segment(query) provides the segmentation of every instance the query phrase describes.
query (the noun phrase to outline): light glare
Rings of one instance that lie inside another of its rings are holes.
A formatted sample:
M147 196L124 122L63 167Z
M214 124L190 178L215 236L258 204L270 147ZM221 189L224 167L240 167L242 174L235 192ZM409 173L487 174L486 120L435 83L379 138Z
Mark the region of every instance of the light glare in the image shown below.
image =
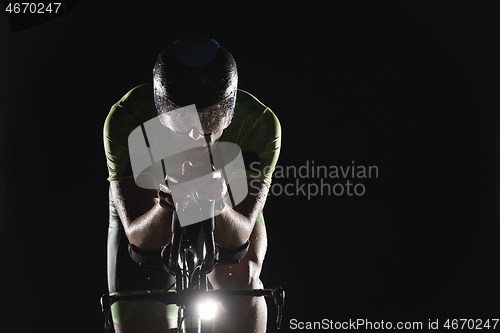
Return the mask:
M199 315L201 319L211 319L215 317L217 308L217 303L208 301L207 302L203 302L198 304L199 311Z

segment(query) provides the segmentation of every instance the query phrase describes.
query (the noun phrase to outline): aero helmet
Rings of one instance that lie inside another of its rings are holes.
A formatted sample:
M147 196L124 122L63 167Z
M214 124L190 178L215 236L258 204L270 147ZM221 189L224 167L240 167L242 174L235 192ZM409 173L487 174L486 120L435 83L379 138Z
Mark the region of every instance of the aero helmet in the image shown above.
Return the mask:
M213 39L198 37L180 39L168 46L158 57L153 72L154 100L160 119L163 125L177 132L184 133L196 126L202 134L209 134L221 127L228 128L234 112L238 77L236 63L231 54L221 45Z

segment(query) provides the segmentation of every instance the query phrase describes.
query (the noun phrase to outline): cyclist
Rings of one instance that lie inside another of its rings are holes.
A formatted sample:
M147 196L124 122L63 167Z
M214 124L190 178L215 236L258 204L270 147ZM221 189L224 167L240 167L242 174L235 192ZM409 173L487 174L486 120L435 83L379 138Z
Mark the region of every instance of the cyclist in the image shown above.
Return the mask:
M132 89L111 108L104 125L104 143L110 182L110 221L108 237L108 286L110 294L128 294L161 291L173 286L174 278L161 269L141 267L131 260L127 247L129 243L144 252L158 251L171 242L173 216L178 199L190 205L192 192L198 197L217 201L214 237L218 247L235 252L246 250L246 254L237 265L216 266L209 276L209 281L215 289L257 289L263 287L259 277L267 247L266 231L262 212L280 150L281 132L279 121L272 111L247 92L237 89L238 76L235 62L231 54L215 40L206 38L183 38L169 45L158 57L153 73L153 84L143 84ZM170 140L164 144L193 148L186 151L177 171L167 175L152 171L134 176L129 154L128 136L135 129L156 116L170 132ZM206 149L217 142L230 142L238 145L241 150L246 169L243 178L249 194L238 204L232 206L227 184L220 172L214 170L212 180L181 192L172 191L169 184L195 178L200 164L211 163ZM115 332L162 332L176 327L176 309L172 306L164 306L160 302L117 302L111 307ZM219 303L220 310L214 325L214 332L266 332L267 309L264 297L228 299ZM170 117L171 112L195 103L199 121L198 126L185 121L190 117Z

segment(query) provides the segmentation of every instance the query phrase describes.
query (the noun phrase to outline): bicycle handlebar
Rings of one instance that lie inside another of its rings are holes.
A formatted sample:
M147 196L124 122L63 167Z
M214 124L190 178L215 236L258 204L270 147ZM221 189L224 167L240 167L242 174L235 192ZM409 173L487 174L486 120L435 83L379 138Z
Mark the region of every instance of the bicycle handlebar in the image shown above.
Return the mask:
M153 294L112 296L104 294L101 300L101 305L103 309L109 309L112 304L118 301L156 301L166 305L173 304L180 306L189 306L200 300L208 299L214 302L222 301L228 298L251 297L267 297L273 300L278 309L276 324L279 330L282 318L282 308L284 305L285 294L283 288L279 287L274 289L262 289L240 290L207 290L209 291L185 289L179 292L162 292Z

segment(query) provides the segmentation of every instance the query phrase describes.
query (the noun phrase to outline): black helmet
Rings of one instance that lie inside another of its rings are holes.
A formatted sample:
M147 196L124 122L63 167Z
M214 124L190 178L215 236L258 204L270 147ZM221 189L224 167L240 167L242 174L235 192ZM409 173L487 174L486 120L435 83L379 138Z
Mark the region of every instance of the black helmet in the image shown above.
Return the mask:
M169 128L172 121L179 124L181 128L173 129L181 132L185 130L182 124L188 123L187 119L182 119L183 112L169 112L194 104L196 108L203 127L202 132L210 133L223 121L223 128L227 127L231 121L234 110L238 78L236 63L231 54L215 40L201 37L192 37L177 40L166 48L158 57L153 72L154 94L154 101L162 123ZM170 118L175 114L175 119ZM166 121L166 117L171 119Z

